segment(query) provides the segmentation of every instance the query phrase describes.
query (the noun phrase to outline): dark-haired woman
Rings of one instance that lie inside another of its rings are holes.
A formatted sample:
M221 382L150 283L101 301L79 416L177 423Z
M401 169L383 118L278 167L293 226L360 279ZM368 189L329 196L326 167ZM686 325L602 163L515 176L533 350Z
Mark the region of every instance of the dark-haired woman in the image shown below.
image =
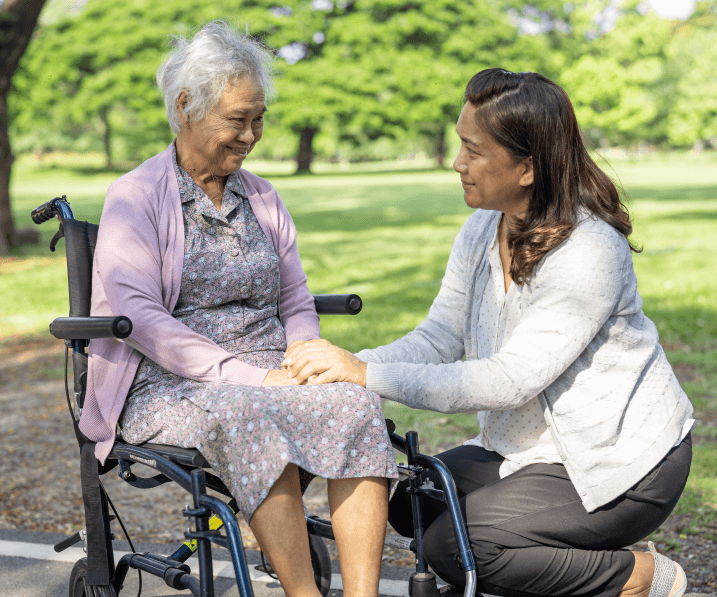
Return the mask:
M692 407L669 366L652 322L643 313L632 262L629 217L613 184L586 152L570 100L562 89L541 75L488 69L471 78L457 128L463 146L453 166L460 175L466 203L476 209L456 237L442 285L425 321L404 337L388 345L353 355L320 339L288 352L285 363L299 383L357 382L387 398L412 407L448 413L477 411L481 435L438 456L450 469L457 484L478 569L479 589L495 595L681 597L688 583L680 565L657 553L634 553L625 549L657 529L674 508L686 483L691 460ZM428 502L424 551L429 564L445 581L460 587L465 579L455 556L459 552L444 504ZM408 496L399 490L391 503L389 519L394 528L410 537L413 532Z

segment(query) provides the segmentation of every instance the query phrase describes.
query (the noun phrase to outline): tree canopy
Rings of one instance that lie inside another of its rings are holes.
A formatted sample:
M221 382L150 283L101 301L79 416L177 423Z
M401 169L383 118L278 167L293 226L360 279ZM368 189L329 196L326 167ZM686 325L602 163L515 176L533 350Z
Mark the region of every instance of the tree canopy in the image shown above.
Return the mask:
M641 140L678 146L715 138L716 81L710 65L716 49L715 0L703 0L687 23L658 18L637 1L582 0L572 3L536 0L529 5L516 0L189 0L183 3L137 0L130 5L119 0L90 0L80 13L39 28L13 80L10 107L11 132L19 150L102 147L110 164L116 155L138 161L162 149L173 138L165 120L163 103L153 77L172 34L185 34L211 19L228 17L276 50L278 101L269 108L267 139L256 151L266 157L296 157L299 170L308 170L316 146L329 155L340 146L363 148L380 138L429 139L432 153L440 158L445 150L444 132L457 118L466 81L479 69L496 66L519 71L536 70L561 83L573 101L581 124L595 144L633 143Z

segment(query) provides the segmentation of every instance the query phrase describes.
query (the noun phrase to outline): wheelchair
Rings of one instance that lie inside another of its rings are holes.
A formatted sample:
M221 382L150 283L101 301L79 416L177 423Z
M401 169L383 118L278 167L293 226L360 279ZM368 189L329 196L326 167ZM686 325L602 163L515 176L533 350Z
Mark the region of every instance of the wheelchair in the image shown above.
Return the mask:
M90 317L92 263L99 226L76 219L64 194L34 209L30 217L38 225L57 217L60 227L49 247L54 252L59 240L64 237L67 261L70 316L55 319L50 325L50 334L66 343L65 373L66 397L80 451L82 492L86 528L56 544L54 550L59 553L82 540L87 556L75 563L70 578L69 597L115 597L120 595L128 570L133 569L159 577L172 589L190 591L195 597L214 597L212 544L229 550L240 597L253 597L252 585L236 515L238 507L230 492L198 450L155 444L130 445L118 438L104 466L95 459L93 442L83 435L78 426L85 396L88 356L85 351L92 338L127 338L132 332L131 313L110 317ZM423 555L422 499L426 496L444 501L450 513L460 551L458 558L466 578L464 597L475 597L477 580L475 563L451 473L440 460L419 452L418 434L411 430L403 437L396 434L394 422L386 420L392 446L406 455L407 463L398 465L400 478L408 482L415 533L413 538L386 535L385 545L415 553L416 568L409 581L409 597L439 597L435 574L429 570ZM175 482L191 495L192 506L187 505L180 513L194 525L185 532L186 541L169 555L136 552L116 510L100 481L100 477L116 468L123 481L139 489L148 489L170 482ZM305 514L314 577L321 594L326 597L331 587L331 564L324 540L335 540L330 521ZM350 295L314 295L317 312L321 314L358 314L362 307L360 296ZM115 519L120 524L132 551L114 562L112 524ZM136 462L158 472L154 477L138 477L131 469ZM67 376L68 352L72 350L73 394L71 399ZM434 471L440 480L441 490L425 477L426 471ZM187 561L196 553L198 574L193 575ZM255 568L267 573L273 572L267 562ZM208 489L227 498L226 502L208 493Z

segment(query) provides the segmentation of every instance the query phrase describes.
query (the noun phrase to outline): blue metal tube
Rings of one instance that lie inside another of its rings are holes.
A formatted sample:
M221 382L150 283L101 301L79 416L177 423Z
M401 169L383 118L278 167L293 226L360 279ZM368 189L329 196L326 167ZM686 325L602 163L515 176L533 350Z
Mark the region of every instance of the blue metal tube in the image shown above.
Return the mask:
M416 454L415 457L416 464L435 471L439 476L443 489L445 502L450 512L460 553L460 563L464 572L472 571L476 569L475 559L471 549L468 534L461 510L460 509L455 484L450 473L445 464L436 458L422 454Z
M53 202L54 207L60 212L59 218L61 221L67 219L74 219L74 215L68 202L64 200L64 195L62 199L55 199ZM80 340L74 340L72 343L74 353L84 354L85 342Z
M412 477L409 481L409 488L414 491L411 493L411 500L414 531L414 537L416 544L416 573L424 573L428 570L423 551L423 537L424 531L422 517L422 507L419 495L415 492L418 488L420 484L420 477ZM415 466L418 454L419 447L418 440L418 434L414 431L409 431L406 435L406 447L407 461L409 466Z
M112 450L114 454L123 458L144 464L151 467L170 478L188 492L192 493L192 483L190 475L179 466L151 451L140 447L128 444L116 443Z
M197 537L198 551L197 551L200 568L200 593L201 597L214 597L213 574L213 566L211 554L211 544L208 539L201 537ZM197 509L203 508L200 503L202 496L206 496L206 482L204 476L204 471L200 469L195 469L191 471L192 486L192 491L194 502L194 508ZM196 531L200 533L209 531L208 515L195 515Z
M59 199L54 202L54 206L60 211L61 219L74 219L73 213L69 205L65 200Z
M242 541L238 525L234 515L229 507L220 500L208 495L200 496L199 504L210 509L221 518L225 526L225 530L229 545L229 550L231 555L238 587L239 593L242 597L254 597L248 566L244 554Z

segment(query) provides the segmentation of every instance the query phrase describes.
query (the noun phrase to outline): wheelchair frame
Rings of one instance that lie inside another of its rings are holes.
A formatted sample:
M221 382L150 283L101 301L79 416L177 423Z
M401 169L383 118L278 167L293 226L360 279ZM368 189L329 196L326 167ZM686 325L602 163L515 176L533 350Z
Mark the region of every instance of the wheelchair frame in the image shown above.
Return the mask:
M214 597L211 543L230 551L240 597L253 597L253 590L238 524L235 517L238 507L222 481L215 475L202 469L211 467L198 451L171 446L147 444L136 446L117 440L104 466L94 457L94 443L83 435L78 425L84 401L87 367L86 348L91 338L127 338L132 332L132 323L128 317L90 317L91 267L98 226L76 220L65 195L55 198L32 211L32 219L37 225L57 217L61 225L49 245L52 252L60 238L65 238L70 299L70 317L56 319L50 325L51 334L64 342L73 353L74 404L70 404L69 389L67 397L76 436L80 447L82 487L86 528L54 546L57 553L83 540L87 556L76 563L70 580L70 597L114 597L119 594L130 567L163 579L170 588L189 591L196 597ZM116 467L123 481L139 488L150 488L172 481L192 495L193 505L182 510L184 517L194 520L194 530L187 529L185 543L170 556L146 552L125 554L115 566L108 498L98 478ZM407 463L398 465L400 478L409 480L415 539L387 535L384 545L413 552L416 557L416 570L409 580L409 596L414 597L439 597L435 574L429 570L423 555L422 496L428 496L445 502L450 513L460 552L458 560L466 576L465 597L475 597L477 578L475 560L469 544L467 529L460 510L455 485L449 470L440 460L419 452L418 433L410 430L404 438L396 434L394 422L386 420L392 447L407 455ZM315 579L323 597L330 590L331 570L328 555L323 539L335 540L331 523L314 516L306 516ZM357 314L362 308L360 296L350 295L314 295L317 312L323 314ZM156 469L158 475L150 478L138 477L130 470L133 462ZM195 552L189 542L195 542L200 577L193 576L186 562ZM442 487L438 490L422 475L427 469L437 473ZM228 504L206 492L208 488L230 498ZM256 568L267 572L271 569L265 565ZM225 534L218 532L223 525Z

